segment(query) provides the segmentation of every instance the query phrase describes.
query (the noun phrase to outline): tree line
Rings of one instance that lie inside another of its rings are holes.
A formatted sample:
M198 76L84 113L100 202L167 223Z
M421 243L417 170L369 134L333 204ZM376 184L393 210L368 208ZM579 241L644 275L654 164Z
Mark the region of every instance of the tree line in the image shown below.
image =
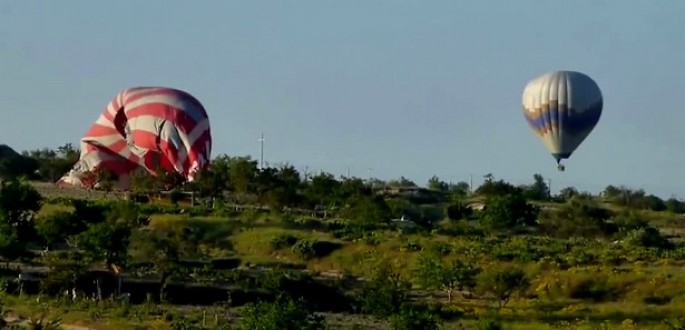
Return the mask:
M515 192L522 194L526 200L549 201L561 201L576 198L590 199L600 197L612 203L631 208L685 213L685 204L675 198L664 199L641 190L634 190L624 186L608 185L598 196L570 187L563 188L556 196L551 193L544 177L536 173L530 185L514 186L502 180L496 180L492 174L484 174L484 182L478 187L472 187L466 182L449 183L434 175L424 186L403 177L396 180L385 181L352 177L339 177L327 172L309 173L300 171L290 163L260 168L257 161L248 156L234 157L222 154L212 160L209 167L198 174L195 182L184 184L182 177L176 173L158 172L156 176L151 176L145 171L135 172L131 181L131 191L138 194L150 194L161 190L192 191L203 197L212 197L240 204L260 204L274 209L295 208L336 210L352 204L363 203L379 204L388 197L400 197L414 204L458 203L474 196L486 196L505 195ZM54 182L70 170L79 157L79 150L71 144L66 144L55 149L45 148L17 153L12 150L0 152L0 179L6 180L21 177L31 180ZM112 190L117 176L107 170L92 174L92 180L100 182L99 189Z

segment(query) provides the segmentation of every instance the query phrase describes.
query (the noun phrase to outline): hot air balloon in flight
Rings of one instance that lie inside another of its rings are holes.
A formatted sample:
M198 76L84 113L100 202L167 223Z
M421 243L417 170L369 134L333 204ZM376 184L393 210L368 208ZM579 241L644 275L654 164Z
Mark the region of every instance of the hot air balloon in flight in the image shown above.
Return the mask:
M118 177L117 187L124 189L128 188L130 176L136 170L143 169L153 174L160 170L179 172L187 181L193 181L194 174L199 170L206 168L210 159L212 140L210 132L210 123L204 107L197 99L185 91L164 87L136 87L122 90L112 99L80 142L80 158L70 171L59 180L57 184L85 187L91 187L97 182L91 182L92 174L99 169L107 169Z
M522 94L523 113L529 125L538 136L551 154L556 159L559 171L564 171L565 167L560 163L562 159L568 159L571 155L593 130L601 117L603 106L603 99L601 91L595 81L583 73L572 71L553 71L534 78L527 83Z

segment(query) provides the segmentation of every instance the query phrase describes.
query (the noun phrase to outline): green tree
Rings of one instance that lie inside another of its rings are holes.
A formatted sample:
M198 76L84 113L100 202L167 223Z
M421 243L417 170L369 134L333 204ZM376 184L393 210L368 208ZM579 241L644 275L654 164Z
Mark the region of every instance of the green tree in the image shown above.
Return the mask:
M523 270L515 266L505 266L504 268L491 270L481 273L478 279L478 291L483 294L488 293L492 294L497 299L499 308L504 308L514 294L522 295L530 287L530 281Z
M450 200L454 202L455 201L460 201L466 198L469 194L471 189L469 183L465 182L459 182L455 184L450 184L449 189L448 187L448 192L450 196Z
M167 230L145 231L139 231L135 232L135 237L130 238L132 242L136 242L136 248L141 258L153 264L155 272L160 276L160 286L159 299L163 302L167 302L167 288L169 281L173 276L181 274L180 260L184 254L197 247L187 247L188 242L183 239L187 232L181 228L172 228Z
M231 160L229 164L229 180L235 192L244 194L254 192L254 183L258 175L258 170L257 161L253 160L249 157L240 157Z
M424 307L405 303L400 308L399 312L393 315L389 318L391 330L413 330L417 329L426 330L436 330L440 329L440 321L439 317Z
M305 189L305 196L311 207L312 206L321 205L327 207L335 206L340 185L339 181L335 179L333 175L329 173L322 172L322 173L312 176L308 184Z
M218 197L222 195L222 192L230 190L230 166L231 160L229 156L222 154L212 160L207 168L196 173L194 182L189 185L193 191L198 192L201 196L212 197Z
M276 175L279 180L284 186L293 191L297 191L301 189L302 183L302 179L300 174L298 170L294 166L289 164L286 164L279 167Z
M621 196L622 194L622 189L614 186L613 185L609 185L603 190L602 194L604 198L611 199L617 198Z
M476 284L476 277L480 272L479 268L466 263L458 259L448 263L441 258L436 252L423 252L418 259L415 271L420 284L425 288L432 289L442 290L446 292L448 296L448 302L452 302L453 298L453 292L456 290L461 291L474 288Z
M362 227L372 227L378 224L389 222L391 213L390 209L383 199L377 196L361 196L350 200L350 207L346 209L343 215L352 220L358 225Z
M618 231L618 226L608 221L612 216L612 213L592 202L579 200L573 200L550 215L541 219L540 224L541 228L541 232L558 237L562 237L566 238L573 237L595 237L610 236L614 234Z
M388 186L393 187L398 187L411 188L418 187L418 185L414 182L408 179L403 176L401 176L399 180L392 180L387 183Z
M573 187L567 187L560 190L560 195L563 199L568 200L569 200L579 195L579 193L577 189Z
M550 191L548 186L543 176L539 174L534 174L534 182L532 185L525 187L525 196L530 199L535 200L547 200L550 196Z
M260 329L261 330L313 330L326 329L326 325L322 316L310 312L306 307L303 301L299 300L294 300L287 296L279 295L274 303L265 302L251 303L246 305L241 315L241 319L237 325L237 329L246 330Z
M382 263L376 270L371 279L365 283L359 295L362 311L373 315L380 318L386 318L400 311L401 306L408 301L411 284L401 278L401 275L397 272L387 263Z
M55 254L49 254L43 257L43 262L50 270L45 278L41 282L41 289L49 294L56 294L68 290L74 289L78 280L84 276L88 269L89 265L88 261L81 254L76 251L69 251L65 253Z
M491 197L501 196L514 194L518 194L522 192L522 190L503 180L495 180L491 173L485 176L485 180L483 184L476 189L475 193L482 196Z
M0 223L0 255L6 262L8 264L27 255L27 249L26 242L19 239L16 232L9 224L5 223Z
M27 183L16 180L10 181L3 181L0 186L0 220L4 221L16 230L18 238L23 241L29 241L35 237L35 231L33 219L36 213L41 207L42 197L37 190Z
M428 189L436 191L443 193L447 193L450 187L449 184L441 180L436 176L434 174L429 180L427 186Z
M56 181L59 177L68 172L78 160L81 152L70 143L68 143L59 147L55 150L47 148L25 152L22 154L26 157L32 158L34 160L38 163L38 176L43 180L52 182Z
M648 195L646 198L648 207L650 210L659 212L661 211L665 211L667 210L667 206L665 202L660 198L654 195Z
M669 198L665 203L667 208L669 211L674 213L679 214L685 213L685 203L683 203L675 198Z
M460 220L469 217L473 214L473 209L468 205L464 202L458 201L447 206L446 212L449 219L452 220Z
M35 160L38 165L38 170L37 168L39 178L42 180L54 182L62 175L68 172L68 170L63 172L60 171L60 167L58 163L58 159L56 151L46 148L42 148L44 149L39 149L28 152L23 152L24 156Z
M33 177L38 169L40 165L35 159L17 154L8 157L0 158L0 180L8 180L17 179L23 177Z
M78 226L77 221L71 213L67 211L57 211L49 214L37 217L35 227L38 235L48 247L55 247L57 244L65 242L65 238L76 233Z
M504 229L516 226L531 226L536 224L539 208L529 203L522 194L518 193L489 199L485 208L480 214L480 222L492 229Z
M118 180L118 176L114 171L103 168L98 168L96 171L97 180L99 188L103 190L107 193L111 192L114 188Z
M178 172L174 170L168 170L161 168L157 169L153 178L154 185L156 190L162 190L167 191L176 189L181 187L186 181L185 176Z
M128 249L131 233L131 227L126 223L118 223L111 220L90 225L87 230L79 234L78 244L85 252L90 261L102 261L109 267L120 267L126 264L128 257Z
M271 203L275 206L282 207L283 203L282 203L280 194L273 193L273 191L282 187L282 186L277 178L277 171L275 168L267 167L257 171L255 179L253 183L253 190L257 195L261 203L265 204L270 200L266 197L271 197Z
M270 206L273 205L280 209L283 207L294 207L301 203L302 199L300 193L302 189L302 183L300 173L296 170L294 166L286 164L278 168L274 176L273 187L269 193L269 200L271 200Z
M372 190L370 186L365 183L362 179L356 178L347 178L341 182L337 193L337 197L342 201L348 202L352 199L358 198L362 196L372 196Z
M148 171L143 168L139 168L130 173L130 190L138 195L144 195L148 197L148 198L152 198L152 194L157 193L156 188L156 183L154 178Z

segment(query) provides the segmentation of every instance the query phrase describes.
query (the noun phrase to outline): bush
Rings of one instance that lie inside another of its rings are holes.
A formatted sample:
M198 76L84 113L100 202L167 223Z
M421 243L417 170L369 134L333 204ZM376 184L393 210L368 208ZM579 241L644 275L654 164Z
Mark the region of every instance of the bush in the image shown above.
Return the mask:
M584 277L579 276L569 281L567 291L568 298L575 299L589 300L596 302L612 301L617 299L620 297L621 293L618 288L612 285L611 284L606 276L600 276L595 275Z
M436 315L432 313L426 308L422 306L416 306L409 304L403 304L398 313L390 317L390 325L392 330L412 330L416 329L429 330L435 330L439 329L439 319Z
M292 246L292 252L304 260L309 260L315 258L321 258L326 256L330 254L334 251L342 247L342 245L338 243L327 241L303 240L297 240Z
M503 329L502 323L498 319L492 318L480 318L478 321L478 329L481 330L499 330Z
M309 260L316 257L316 252L314 248L314 242L309 240L298 240L292 247L292 252L302 259L305 260Z
M184 196L183 192L177 189L175 189L171 191L169 195L169 199L170 203L175 205L179 202L183 200Z
M286 248L291 247L296 243L298 242L299 238L291 234L283 234L272 238L269 242L270 246L272 250L280 250Z
M45 216L39 216L35 224L37 233L44 243L53 248L58 243L64 242L65 238L78 233L85 228L76 228L71 212L60 210Z
M457 202L448 206L446 212L447 210L447 215L449 219L454 221L464 219L469 217L473 215L473 210L469 205L465 205L461 202Z
M478 292L483 293L491 293L496 299L500 308L504 307L509 301L513 294L517 293L519 297L529 288L530 282L523 270L515 266L509 266L502 268L488 271L481 273L478 277Z
M365 283L359 295L362 312L370 314L380 318L386 318L401 311L400 307L408 300L411 284L401 279L400 275L396 272L388 265L381 265L377 270L373 277L369 281Z
M247 305L242 314L242 318L238 324L236 329L245 330L259 329L264 330L317 330L326 328L323 317L310 312L301 300L296 300L283 296L279 296L275 302L271 303L266 302L252 303Z
M609 237L617 233L619 229L618 225L607 221L613 216L610 211L588 202L573 201L569 204L561 208L551 216L540 221L541 228L541 232L550 235L563 238L580 237Z
M443 235L455 237L458 236L466 236L483 237L487 234L483 229L475 226L470 225L464 222L450 222L442 224L437 230L437 233Z
M452 253L452 247L449 243L441 242L437 242L431 245L430 244L429 250L434 252L441 256L446 256Z
M606 270L593 268L587 269L574 268L567 271L557 272L550 272L540 279L536 285L538 293L554 300L559 299L565 300L570 299L575 299L596 302L603 302L616 301L625 297L630 293L634 301L643 300L645 293L651 293L656 290L650 283L663 283L668 284L665 278L651 280L647 283L644 282L644 277L635 275L621 274L612 273Z
M540 211L538 207L528 203L526 199L520 194L515 194L499 197L493 197L488 200L486 208L480 214L480 222L487 227L495 230L508 229L517 226L532 226L536 224L537 218Z
M401 249L405 251L415 252L423 250L422 249L422 247L419 242L417 242L413 240L406 240L402 245Z
M638 246L648 248L669 249L673 249L674 245L669 240L662 236L660 232L656 229L652 227L648 227L646 228L636 229L629 232L626 236L624 242L627 246Z

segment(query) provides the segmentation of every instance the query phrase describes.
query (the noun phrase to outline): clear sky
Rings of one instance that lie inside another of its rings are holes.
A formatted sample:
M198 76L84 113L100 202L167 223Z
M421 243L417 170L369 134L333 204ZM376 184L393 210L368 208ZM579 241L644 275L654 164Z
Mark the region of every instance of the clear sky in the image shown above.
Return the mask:
M433 173L448 181L468 181L471 173L477 186L486 172L514 183L530 183L535 172L552 180L553 191L569 185L596 193L610 183L644 189L664 197L685 197L684 105L681 99L685 90L685 1L576 0L552 1L537 0L413 1L404 0L350 1L108 1L77 0L71 1L0 1L0 141L20 150L58 146L67 142L77 143L111 98L122 88L145 85L167 86L183 89L195 95L207 107L213 131L214 154L259 156L259 134L265 132L265 161L272 163L285 162L342 175L349 165L352 175L387 179L405 176L423 185ZM521 111L521 93L526 82L539 74L562 68L587 73L599 84L605 98L604 113L598 125L567 163L567 172L556 172L556 163L527 125Z

